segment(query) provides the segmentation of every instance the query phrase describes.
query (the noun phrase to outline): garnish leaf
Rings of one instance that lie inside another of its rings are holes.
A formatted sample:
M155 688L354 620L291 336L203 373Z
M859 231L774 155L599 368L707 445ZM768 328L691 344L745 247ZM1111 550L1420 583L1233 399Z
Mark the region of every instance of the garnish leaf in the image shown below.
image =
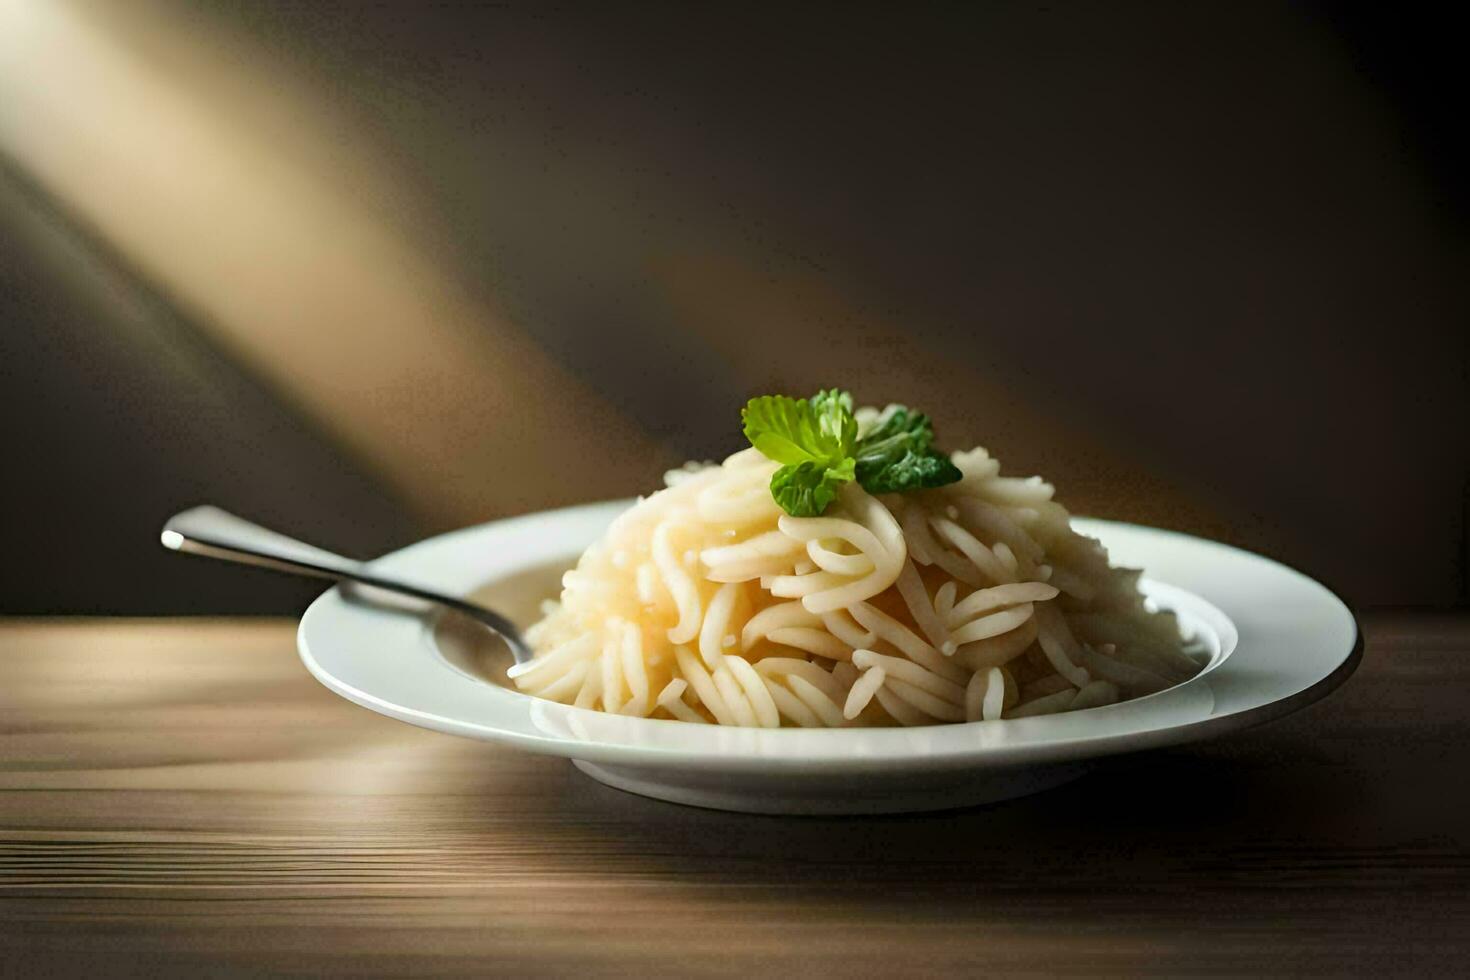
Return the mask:
M901 458L889 462L875 470L870 470L866 478L859 478L864 489L873 494L897 493L942 486L959 481L964 475L946 455L931 451L922 455L906 450Z
M742 412L743 430L750 443L772 460L786 464L813 462L835 464L848 455L856 438L856 424L835 393L824 393L811 401L783 396L767 396L751 399Z
M927 415L892 405L872 431L859 440L851 395L839 389L822 390L808 400L773 395L751 399L742 412L743 430L750 443L768 458L784 465L771 478L771 493L780 506L791 516L818 516L835 498L841 484L855 479L871 494L893 493L948 485L963 478L959 470L947 456L933 447L933 427Z
M810 399L810 407L816 419L817 427L825 445L832 445L841 457L850 456L857 439L857 424L853 411L853 404L851 394L836 388L819 392Z
M854 451L856 462L855 476L866 491L876 494L900 492L944 486L962 479L962 474L946 455L933 448L933 427L928 417L901 406L892 406L875 428L859 441Z
M921 455L929 453L933 438L932 425L925 414L911 412L902 406L894 406L880 421L878 425L859 442L854 452L858 465L858 476L860 480L873 475L904 457L906 453Z
M840 485L854 479L854 460L849 456L837 466L829 467L812 461L784 465L773 475L770 485L773 498L787 514L797 517L812 517L821 515L836 497Z

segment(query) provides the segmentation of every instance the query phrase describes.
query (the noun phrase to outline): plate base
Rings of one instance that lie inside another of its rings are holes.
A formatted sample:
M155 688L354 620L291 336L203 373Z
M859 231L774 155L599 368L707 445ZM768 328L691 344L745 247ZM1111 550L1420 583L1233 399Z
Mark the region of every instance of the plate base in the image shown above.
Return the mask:
M1091 767L1082 763L951 773L925 773L885 779L870 775L853 777L850 781L825 777L793 776L782 780L769 774L738 775L692 771L606 766L573 759L575 767L601 783L637 795L701 808L750 813L794 815L827 815L919 812L976 806L1024 796L1059 786L1084 774Z

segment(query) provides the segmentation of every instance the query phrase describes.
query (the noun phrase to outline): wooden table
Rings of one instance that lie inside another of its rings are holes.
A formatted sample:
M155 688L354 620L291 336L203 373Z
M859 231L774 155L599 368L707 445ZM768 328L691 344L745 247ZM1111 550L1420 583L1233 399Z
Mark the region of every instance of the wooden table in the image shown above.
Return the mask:
M1291 719L1215 742L1123 758L1078 783L1035 797L968 811L891 818L789 819L704 812L625 795L585 779L566 763L414 729L346 703L317 686L295 659L292 623L280 621L85 621L0 624L0 974L13 976L470 973L486 976L593 974L743 975L1034 972L1464 973L1470 949L1470 616L1377 614L1366 617L1367 649L1360 672L1339 692Z

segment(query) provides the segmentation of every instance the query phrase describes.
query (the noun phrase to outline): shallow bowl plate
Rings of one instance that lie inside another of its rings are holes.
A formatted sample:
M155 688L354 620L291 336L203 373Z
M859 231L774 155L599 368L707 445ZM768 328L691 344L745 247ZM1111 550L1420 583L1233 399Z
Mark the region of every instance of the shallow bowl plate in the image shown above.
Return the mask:
M1028 719L891 729L740 729L602 714L521 695L504 680L509 653L482 628L451 614L369 599L338 586L315 600L302 619L297 641L304 664L325 686L357 704L417 726L570 759L592 777L626 791L697 806L768 813L898 812L978 804L1042 789L1073 777L1097 757L1205 738L1280 717L1325 695L1349 676L1361 654L1360 631L1348 607L1326 587L1287 566L1239 549L1182 534L1121 523L1077 518L1076 530L1101 539L1116 564L1146 569L1141 588L1157 606L1173 609L1210 660L1202 674L1167 691L1116 705ZM410 546L373 563L380 571L480 599L524 625L536 619L538 602L557 593L559 576L630 501L618 501L551 511L460 530Z

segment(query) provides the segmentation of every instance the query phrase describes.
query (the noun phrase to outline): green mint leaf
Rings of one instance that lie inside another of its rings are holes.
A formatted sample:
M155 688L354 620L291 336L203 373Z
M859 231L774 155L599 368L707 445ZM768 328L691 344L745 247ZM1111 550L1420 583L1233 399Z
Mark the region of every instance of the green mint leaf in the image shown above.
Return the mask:
M853 402L850 393L837 389L818 391L809 402L825 445L836 446L835 458L850 456L857 439L857 424L853 411Z
M906 406L895 405L880 418L877 425L864 436L858 448L871 447L895 439L902 438L922 440L925 446L933 439L932 425L927 415L909 410Z
M787 514L797 517L812 517L821 515L835 498L840 485L854 479L854 462L849 456L836 466L830 467L811 461L784 465L773 475L770 485L772 496Z
M824 460L824 455L820 452L816 422L808 402L784 396L764 396L751 399L742 411L743 431L750 443L770 459L785 464L795 464Z
M905 450L902 456L879 465L871 464L865 471L859 463L857 476L864 489L873 494L897 493L942 486L959 481L964 475L947 456L932 450L922 453Z
M865 485L879 473L910 455L922 457L930 454L933 437L932 425L926 415L910 411L902 406L896 406L884 416L876 427L857 443L853 453L857 462L857 478Z
M782 510L793 516L818 516L833 502L842 483L856 479L871 494L895 493L941 486L961 480L962 474L949 458L933 447L933 427L927 416L898 405L890 409L867 436L859 439L851 395L839 389L822 390L809 399L769 396L751 399L742 412L743 430L750 443L771 460L783 464L771 478L770 491Z
M856 460L855 476L869 493L891 493L942 486L960 480L963 476L948 457L933 447L933 428L928 416L896 405L882 418L877 426L859 441L853 452Z
M769 459L785 464L813 462L835 465L849 455L856 440L856 422L844 399L850 404L850 397L834 390L820 393L813 400L795 399L784 396L767 396L751 399L742 412L743 430L748 440Z
M835 389L820 390L810 400L814 408L820 413L826 410L826 405L833 404L849 413L853 413L855 409L851 394L845 390Z

